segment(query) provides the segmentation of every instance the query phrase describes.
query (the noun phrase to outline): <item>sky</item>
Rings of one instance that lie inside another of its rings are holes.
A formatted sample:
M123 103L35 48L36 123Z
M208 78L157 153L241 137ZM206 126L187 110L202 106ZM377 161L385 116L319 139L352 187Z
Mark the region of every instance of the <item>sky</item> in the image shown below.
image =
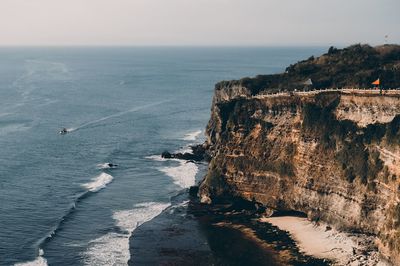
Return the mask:
M400 43L400 0L248 0L0 0L0 46L28 45L65 46L73 45L136 46L188 46L254 46L343 45L357 43L368 43L374 45L385 43L385 34L389 43Z

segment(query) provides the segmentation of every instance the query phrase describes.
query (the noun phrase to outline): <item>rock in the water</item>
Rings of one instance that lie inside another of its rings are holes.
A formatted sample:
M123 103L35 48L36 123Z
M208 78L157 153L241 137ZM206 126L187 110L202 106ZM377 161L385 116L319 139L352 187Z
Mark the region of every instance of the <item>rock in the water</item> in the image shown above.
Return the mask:
M171 159L179 159L184 160L197 162L202 161L206 159L206 148L202 145L194 145L196 146L191 146L191 148L193 152L191 153L186 153L188 152L183 153L177 152L179 153L171 153L167 151L165 151L161 154L162 158Z

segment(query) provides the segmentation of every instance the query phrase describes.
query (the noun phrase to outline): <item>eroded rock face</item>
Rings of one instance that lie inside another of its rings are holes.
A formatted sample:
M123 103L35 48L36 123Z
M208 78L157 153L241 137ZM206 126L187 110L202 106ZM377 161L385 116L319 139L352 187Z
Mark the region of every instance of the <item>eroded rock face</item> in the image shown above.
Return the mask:
M380 251L396 263L400 262L400 94L380 95L364 93L332 92L256 97L230 91L226 93L219 91L214 97L211 117L207 129L208 143L212 157L208 173L200 187L200 197L206 202L215 201L220 198L238 196L248 200L257 202L270 209L289 211L299 211L307 214L310 219L325 221L338 229L363 232L376 235Z

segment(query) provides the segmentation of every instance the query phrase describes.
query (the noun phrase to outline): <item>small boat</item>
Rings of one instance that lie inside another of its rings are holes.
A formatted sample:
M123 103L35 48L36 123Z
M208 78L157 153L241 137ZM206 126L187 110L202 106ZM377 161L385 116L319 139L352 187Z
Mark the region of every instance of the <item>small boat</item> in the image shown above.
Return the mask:
M64 135L68 133L67 129L65 128L63 128L63 129L59 131L59 134Z

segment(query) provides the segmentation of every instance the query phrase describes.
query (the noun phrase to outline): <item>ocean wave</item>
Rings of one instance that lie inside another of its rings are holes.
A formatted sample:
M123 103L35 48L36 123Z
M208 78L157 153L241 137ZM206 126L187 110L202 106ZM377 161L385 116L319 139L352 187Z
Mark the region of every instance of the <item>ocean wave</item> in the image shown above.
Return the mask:
M37 247L42 247L44 243L48 242L52 238L54 237L61 228L64 222L70 217L71 213L73 213L76 208L77 203L85 198L91 194L88 192L96 192L106 187L106 185L110 183L113 179L111 175L103 173L98 176L92 179L94 181L81 185L89 190L80 193L70 205L68 209L62 217L58 221L54 226L47 234L47 235L40 239L37 243ZM47 260L43 257L44 251L41 249L39 249L39 255L36 260L31 262L27 262L23 264L17 264L23 266L27 265L28 266L36 266L47 265Z
M106 187L106 185L113 181L113 176L110 175L106 173L101 173L100 175L92 179L92 180L93 181L88 183L81 185L86 188L90 191L92 192L96 192Z
M87 265L127 265L130 258L129 245L129 239L133 232L137 227L159 215L164 210L171 205L167 203L147 202L135 205L134 209L118 211L113 214L113 218L116 222L116 226L122 231L118 232L112 232L91 241L88 249L84 254L84 263Z
M192 148L188 145L189 146L185 146L174 152L175 153L183 153L181 154L188 153L193 153L193 152Z
M147 159L155 161L164 161L168 160L164 158L160 155L152 155L150 156L146 156L145 159Z
M191 162L188 162L180 160L174 159L174 160L179 162L179 166L173 167L168 167L160 168L159 170L172 178L174 183L179 186L183 188L188 188L191 186L195 185L195 178L198 171L198 169L197 165Z
M100 169L110 169L115 168L118 166L114 164L113 165L112 163L110 167L110 163L103 163L101 164L97 164L97 168Z
M175 161L180 164L177 166L171 166L159 168L159 172L160 171L172 178L174 183L182 188L188 188L195 185L195 178L198 172L198 166L194 163L183 160L177 159L166 159L161 157L161 155L151 155L144 158L148 159L161 162L166 161ZM186 146L174 152L177 153L192 153L190 146Z
M185 137L184 135L183 140L189 141L193 141L197 139L197 137L203 132L200 130L195 131L190 133L185 134Z
M13 266L47 266L47 260L43 257L44 253L45 252L41 249L39 249L39 256L33 261L24 262L20 263L17 263Z

